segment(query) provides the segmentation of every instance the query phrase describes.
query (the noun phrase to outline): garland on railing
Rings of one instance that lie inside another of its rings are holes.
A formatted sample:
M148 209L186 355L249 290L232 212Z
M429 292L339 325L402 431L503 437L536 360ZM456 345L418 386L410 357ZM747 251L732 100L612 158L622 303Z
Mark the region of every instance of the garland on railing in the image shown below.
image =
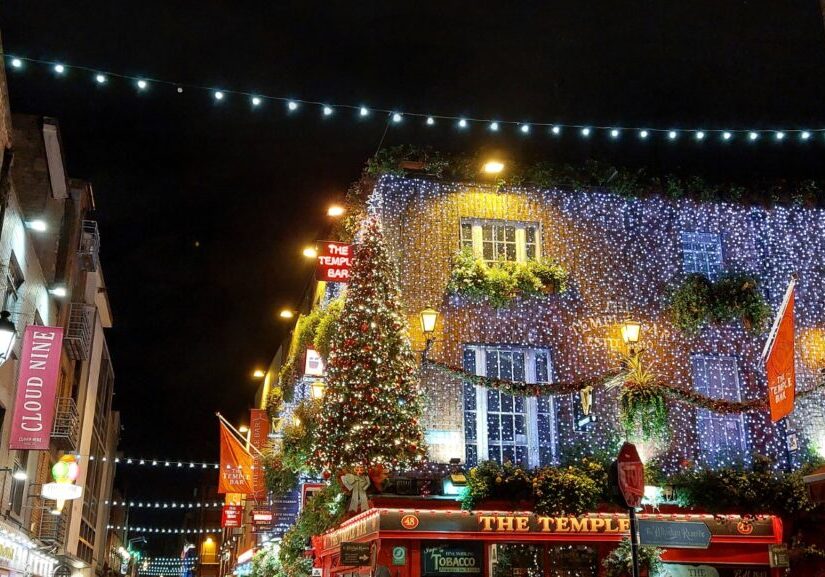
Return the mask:
M588 387L602 386L624 375L624 371L620 369L614 370L599 376L577 381L548 383L530 383L500 379L476 375L460 368L426 358L422 362L443 373L466 381L474 385L497 390L513 396L526 397L569 394L580 391Z
M530 383L500 379L473 374L461 368L427 358L423 358L423 363L447 375L464 380L474 385L497 390L515 396L526 397L570 394L589 387L593 388L623 384L627 374L626 369L617 369L598 376L576 381L549 383ZM653 384L673 401L686 403L696 407L710 410L722 414L736 414L766 410L768 406L768 400L764 398L741 401L734 401L712 398L694 391L660 382ZM812 388L796 392L796 398L802 398L815 392L825 389L825 378L821 378Z

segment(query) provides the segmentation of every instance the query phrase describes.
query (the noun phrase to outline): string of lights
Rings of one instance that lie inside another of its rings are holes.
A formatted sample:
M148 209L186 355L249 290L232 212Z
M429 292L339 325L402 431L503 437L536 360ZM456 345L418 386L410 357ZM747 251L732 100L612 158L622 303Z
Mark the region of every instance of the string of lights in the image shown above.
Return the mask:
M173 557L145 557L141 560L143 564L170 563L174 563L193 562L197 560L199 556L188 557L181 559L178 555Z
M744 142L755 144L762 139L780 143L792 141L803 143L819 141L825 142L825 128L807 127L756 128L648 127L621 125L588 125L572 122L530 122L526 120L484 118L440 113L426 113L367 106L348 103L344 104L251 92L238 89L225 89L106 71L83 65L72 65L61 62L18 56L4 55L13 72L23 73L30 64L47 68L58 78L67 77L73 72L85 75L90 83L100 88L119 81L133 85L138 95L156 89L174 89L178 95L190 90L206 93L217 103L223 103L235 98L244 100L253 111L269 103L284 105L288 114L297 114L302 107L314 109L325 119L333 117L338 113L348 113L362 121L375 117L386 118L390 125L402 125L406 121L423 122L427 127L442 123L452 124L458 131L466 131L474 125L495 134L508 128L526 137L539 131L553 137L575 135L582 139L605 138L616 141L629 138L640 141L651 140L657 138L672 142L685 141L697 143L715 141L721 143Z
M126 457L106 457L108 456L96 457L93 455L78 456L79 460L84 457L91 461L98 459L103 462L112 461L117 464L158 467L200 469L219 469L220 465L217 463L188 461L183 461L171 459L138 458Z
M239 505L242 503L226 503L223 501L186 502L180 503L174 501L170 502L140 501L111 501L105 500L104 504L114 507L141 508L152 509L177 509L207 508L214 507L218 508L227 505Z
M133 533L173 534L200 534L220 532L222 528L200 528L196 529L180 528L146 527L125 526L117 525L108 525L106 529L115 530L127 530Z

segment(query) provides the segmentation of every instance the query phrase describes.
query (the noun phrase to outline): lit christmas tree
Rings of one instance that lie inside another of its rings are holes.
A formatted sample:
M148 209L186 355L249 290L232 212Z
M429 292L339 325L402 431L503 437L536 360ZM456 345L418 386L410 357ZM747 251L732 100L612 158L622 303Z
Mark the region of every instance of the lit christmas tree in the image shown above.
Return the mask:
M416 362L407 335L407 322L402 310L396 272L385 245L380 225L374 218L364 223L359 241L355 246L353 263L345 303L328 359L328 380L313 459L315 467L332 472L379 465L387 467L409 466L422 458L425 453L422 430L419 423L421 413Z

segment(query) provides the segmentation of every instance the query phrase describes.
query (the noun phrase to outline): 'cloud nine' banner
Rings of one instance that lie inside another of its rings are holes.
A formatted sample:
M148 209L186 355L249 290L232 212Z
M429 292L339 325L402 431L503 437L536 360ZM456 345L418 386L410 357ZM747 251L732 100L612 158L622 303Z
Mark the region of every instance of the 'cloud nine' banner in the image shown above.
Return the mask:
M47 450L53 425L63 333L62 327L50 327L29 325L25 330L22 346L16 397L9 448L19 450Z

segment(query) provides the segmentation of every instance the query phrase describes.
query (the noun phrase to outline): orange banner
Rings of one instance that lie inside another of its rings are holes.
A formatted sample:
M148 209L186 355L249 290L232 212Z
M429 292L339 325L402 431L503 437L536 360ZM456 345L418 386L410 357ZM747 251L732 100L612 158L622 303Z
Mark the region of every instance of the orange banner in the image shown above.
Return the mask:
M270 421L266 409L250 409L250 441L253 447L262 452L266 449L269 440L268 438ZM253 471L252 485L253 489L253 498L256 500L265 500L267 493L263 464L259 453L253 450L255 455L254 460L255 467Z
M220 468L218 493L239 493L248 494L252 493L253 458L240 442L229 430L224 423L220 423Z
M794 409L795 387L794 307L795 292L792 286L784 310L780 311L781 316L776 331L776 335L766 358L766 368L771 420L775 422L790 414Z

